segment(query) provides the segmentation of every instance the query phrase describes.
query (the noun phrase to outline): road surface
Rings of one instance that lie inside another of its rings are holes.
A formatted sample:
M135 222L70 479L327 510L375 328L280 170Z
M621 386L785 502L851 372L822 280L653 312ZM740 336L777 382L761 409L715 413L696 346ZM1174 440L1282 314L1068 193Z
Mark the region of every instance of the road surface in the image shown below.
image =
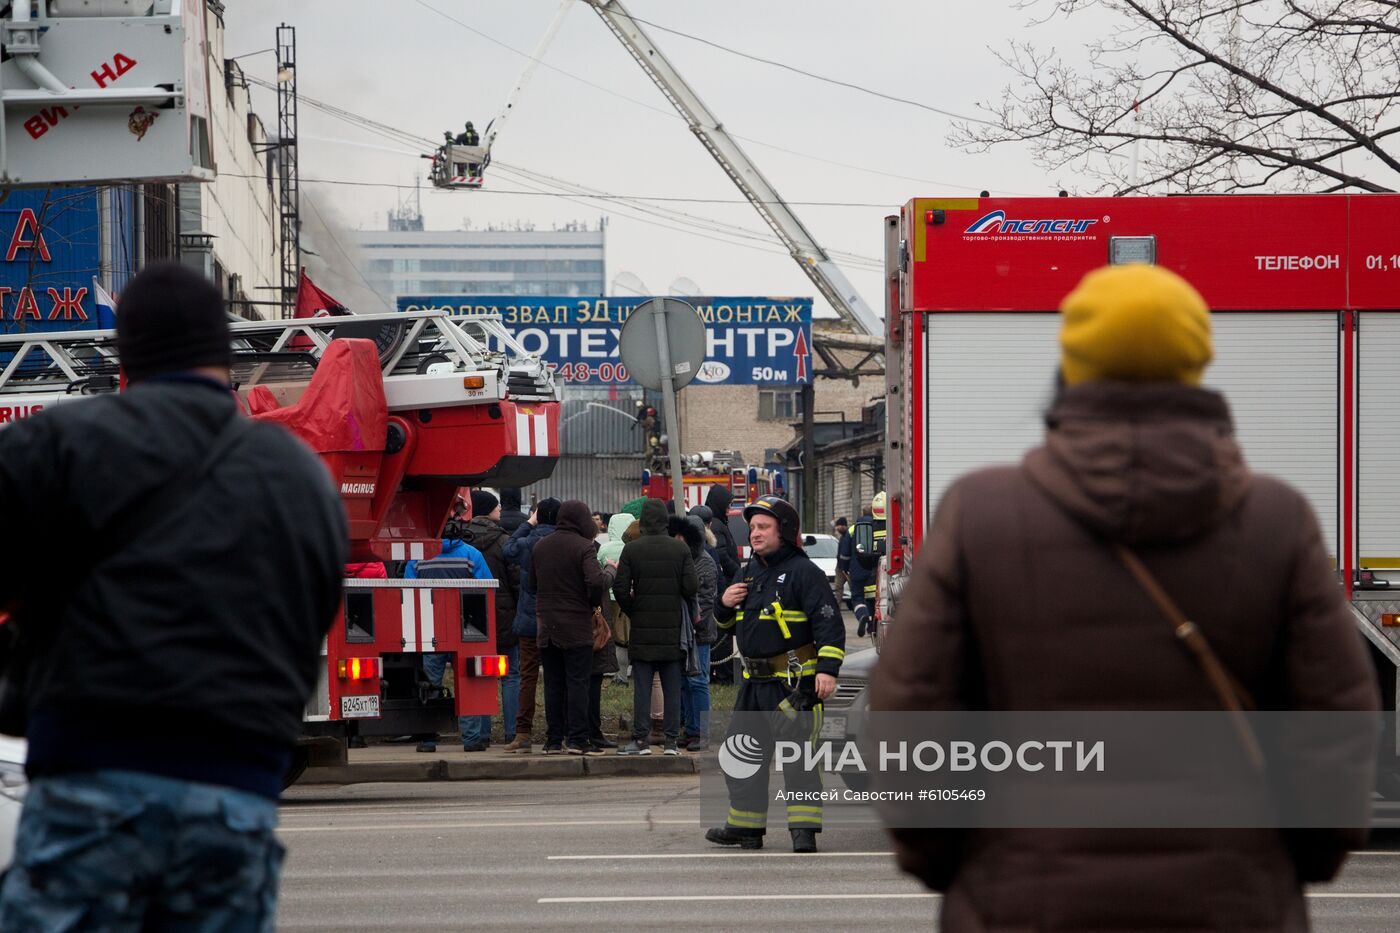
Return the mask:
M816 931L936 929L937 899L896 870L884 835L875 829L837 828L822 834L817 856L793 856L785 832L771 832L761 853L719 849L702 841L696 779L692 776L300 787L290 790L282 810L282 837L288 849L282 888L279 930L435 930L467 928L502 930L733 930L748 926ZM1318 933L1387 933L1400 928L1400 834L1390 832L1353 858L1337 883L1309 890L1309 904Z

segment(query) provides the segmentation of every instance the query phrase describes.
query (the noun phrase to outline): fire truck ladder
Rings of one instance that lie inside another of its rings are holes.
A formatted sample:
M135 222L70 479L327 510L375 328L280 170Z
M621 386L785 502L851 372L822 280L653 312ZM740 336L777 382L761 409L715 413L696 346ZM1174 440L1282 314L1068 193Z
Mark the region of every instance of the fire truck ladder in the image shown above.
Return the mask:
M306 382L332 340L339 338L372 339L377 346L390 410L429 407L439 404L484 403L506 400L558 401L561 395L553 373L538 355L529 354L504 327L497 313L450 315L445 309L413 312L322 317L271 321L242 321L230 324L233 340L235 384L244 389L263 384ZM0 398L37 395L50 400L115 391L120 377L114 330L37 333L0 336ZM463 400L462 388L470 386L471 395ZM480 386L466 381L475 376Z
M586 0L681 116L698 139L769 226L822 295L842 317L862 334L879 336L885 332L880 318L859 293L727 130L619 0Z

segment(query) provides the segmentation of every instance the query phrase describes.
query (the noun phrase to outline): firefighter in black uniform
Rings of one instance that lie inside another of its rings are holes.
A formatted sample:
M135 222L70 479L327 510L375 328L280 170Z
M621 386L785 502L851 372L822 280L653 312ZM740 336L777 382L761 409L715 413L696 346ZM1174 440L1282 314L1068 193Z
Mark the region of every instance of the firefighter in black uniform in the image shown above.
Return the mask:
M844 655L845 628L835 599L824 573L802 552L798 514L788 502L769 494L744 508L753 556L722 595L716 614L720 629L734 629L745 673L734 711L771 713L769 735L761 737L763 763L751 777L739 780L726 773L730 804L726 825L706 832L707 841L750 849L762 848L768 809L768 775L773 751L772 736L816 740L820 727L822 704L834 691ZM820 771L785 768L785 789L802 797L787 803L787 820L795 852L815 852L822 821L821 800L803 794L822 790ZM753 717L736 717L731 733L753 731Z
M471 121L467 121L463 132L458 134L454 142L460 145L475 146L479 145L479 136Z
M853 529L851 549L853 555L849 573L853 611L858 623L857 636L864 637L867 633L874 639L877 635L876 605L878 593L877 580L879 561L886 552L887 525L886 518L886 492L880 491L875 496L867 513L858 520L857 525L870 525L873 529L874 552L868 553L856 544L857 534Z

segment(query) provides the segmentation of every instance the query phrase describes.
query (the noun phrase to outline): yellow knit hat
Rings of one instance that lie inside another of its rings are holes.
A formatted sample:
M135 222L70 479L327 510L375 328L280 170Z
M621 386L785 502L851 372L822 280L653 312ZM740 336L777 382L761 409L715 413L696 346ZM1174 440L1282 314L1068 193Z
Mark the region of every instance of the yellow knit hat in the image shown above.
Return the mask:
M1204 368L1213 358L1210 313L1205 301L1187 281L1169 270L1150 265L1132 264L1101 268L1089 273L1061 304L1061 370L1067 384L1104 380L1200 383Z

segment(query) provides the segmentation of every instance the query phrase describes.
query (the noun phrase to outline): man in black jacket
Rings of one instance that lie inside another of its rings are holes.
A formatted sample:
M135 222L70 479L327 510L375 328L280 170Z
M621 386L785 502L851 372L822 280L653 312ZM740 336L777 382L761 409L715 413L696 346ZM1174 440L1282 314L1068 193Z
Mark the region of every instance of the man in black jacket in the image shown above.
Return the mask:
M462 540L481 551L498 586L494 593L496 650L507 657L507 674L500 682L500 701L504 740L508 744L514 741L516 734L520 685L519 658L519 636L514 632L513 625L520 585L520 567L508 562L503 550L508 536L499 521L501 514L501 503L490 491L477 489L470 492L472 516L462 532ZM464 747L468 750L483 750L490 745L490 716L475 717L476 733L462 736Z
M682 604L691 602L698 591L698 575L689 548L667 535L668 519L664 503L648 498L643 504L639 522L641 537L626 544L620 556L613 592L618 605L630 618L629 658L633 668L634 708L633 741L618 751L623 755L649 755L650 694L654 675L661 677L664 707L664 754L678 755L685 654L681 647Z
M734 497L727 487L713 486L707 493L705 506L712 513L706 521L716 540L715 551L722 591L740 570L739 552L733 535L730 530L728 510ZM731 632L720 632L719 637L711 649L714 658L729 658L733 653L733 636ZM714 682L725 684L733 683L735 675L732 663L716 665L713 671Z
M729 518L728 511L734 497L728 489L722 486L712 486L707 494L705 505L711 511L712 515L709 523L716 540L716 548L720 562L719 570L722 578L731 581L740 568L740 559L735 539L729 528Z
M526 514L521 510L522 498L520 488L506 487L501 490L500 497L501 512L499 523L508 536L512 534L527 520Z
M745 677L735 702L731 736L747 730L777 732L779 718L789 717L807 732L819 725L822 703L833 693L844 657L845 628L826 576L802 551L799 517L793 506L778 497L767 494L745 508L753 557L722 595L716 617L720 629L735 629ZM768 781L773 745L763 742L763 762L754 774L741 778L725 775L731 804L726 825L706 832L707 841L749 849L762 848L769 806ZM798 767L783 770L786 791L798 796L787 804L787 816L794 852L816 852L816 833L821 832L820 773ZM770 717L740 716L744 713L776 713Z
M121 394L72 402L0 431L1 606L17 607L26 647L22 663L31 784L18 833L14 863L0 891L0 930L52 929L61 912L93 928L144 928L149 921L171 926L272 929L282 848L275 836L276 804L306 701L316 685L322 639L337 611L348 548L344 510L324 465L282 427L245 420L230 389L231 342L219 289L182 266L161 263L139 274L124 290L117 325L117 348L129 385ZM223 504L217 521L207 520L210 501Z
M528 584L532 569L532 552L537 543L554 533L561 502L557 498L547 497L539 501L525 522L520 525L503 545L503 553L509 565L515 567L519 576L520 586L512 630L518 640L519 670L518 707L515 739L507 744L505 750L511 752L529 753L532 746L532 733L540 668L537 633L536 596ZM562 751L562 736L557 746L547 741L544 751L548 754Z

